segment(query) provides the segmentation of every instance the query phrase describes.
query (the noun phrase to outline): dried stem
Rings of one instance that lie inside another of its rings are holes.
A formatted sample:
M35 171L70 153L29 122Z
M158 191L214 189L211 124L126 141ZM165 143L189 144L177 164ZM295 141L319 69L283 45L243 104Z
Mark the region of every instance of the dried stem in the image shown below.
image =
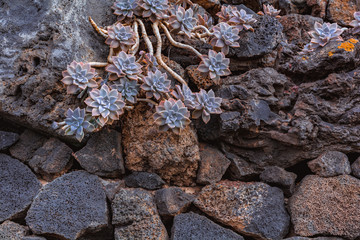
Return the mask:
M114 62L112 61L112 57L114 54L114 49L112 48L110 48L109 54L107 58L107 61L110 63Z
M107 63L103 62L89 62L89 63L91 67L95 67L100 68L105 67L109 64L106 62Z
M172 37L169 31L165 25L161 23L160 24L161 27L164 31L166 36L169 40L170 42L173 46L181 48L190 50L191 51L197 55L201 60L202 58L202 54L196 50L196 49L189 45L183 44L175 41Z
M130 50L129 53L133 55L135 55L137 52L139 48L140 39L138 29L138 24L135 20L133 27L133 31L134 31L136 35L135 44Z
M180 75L179 75L169 67L168 67L162 59L161 54L162 41L158 25L159 25L159 21L156 21L156 22L152 24L152 27L155 35L157 39L157 47L156 51L155 56L159 64L171 75L178 81L182 84L184 85L188 85L187 84ZM165 25L164 27L166 28Z
M195 27L194 28L192 31L200 30L200 29L205 31L208 35L212 35L212 34L209 30L209 29L202 25L199 25Z
M91 17L89 15L89 18L88 18L92 26L96 31L97 32L102 36L105 38L108 38L108 34L106 30L99 27L97 25Z
M150 55L154 55L153 45L152 44L147 34L145 26L143 22L139 19L137 19L137 21L139 24L141 28L142 32L143 38L147 47L149 51Z
M150 99L138 98L137 97L137 101L141 102L145 102L150 103L154 105L158 105L159 104L154 101Z

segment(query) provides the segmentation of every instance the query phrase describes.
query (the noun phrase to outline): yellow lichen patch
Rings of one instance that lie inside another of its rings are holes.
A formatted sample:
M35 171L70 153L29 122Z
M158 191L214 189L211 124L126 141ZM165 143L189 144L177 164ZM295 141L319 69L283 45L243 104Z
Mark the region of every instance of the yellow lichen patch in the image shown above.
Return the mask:
M328 52L328 55L329 57L333 56L333 52L329 51L331 52Z
M355 39L351 39L347 41L342 43L338 46L339 49L343 49L348 52L350 52L354 51L355 47L354 44L359 41Z
M308 59L308 57L302 57L302 61L303 59L304 61Z
M347 40L350 42L354 44L358 42L360 42L356 39L350 38L352 39Z

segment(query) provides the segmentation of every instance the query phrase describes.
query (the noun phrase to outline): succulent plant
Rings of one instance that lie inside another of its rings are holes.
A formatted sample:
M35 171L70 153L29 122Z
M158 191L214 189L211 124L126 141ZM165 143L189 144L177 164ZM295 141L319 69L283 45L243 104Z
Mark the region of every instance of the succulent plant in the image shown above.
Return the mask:
M142 0L141 5L140 3L141 8L143 8L142 16L145 18L150 18L151 21L154 22L157 20L164 19L168 17L167 12L169 7L168 2L167 0Z
M219 114L222 112L220 108L222 100L221 98L217 97L216 98L212 89L208 92L204 91L206 90L201 89L199 93L196 93L197 105L195 106L195 110L193 111L192 116L195 119L200 117L200 115L205 123L209 122L210 118L210 114Z
M227 6L222 6L220 12L219 12L216 14L219 18L219 22L229 22L231 18L235 17L236 12L238 12L238 9L234 6L229 5Z
M213 18L207 14L206 13L202 16L199 14L197 15L198 19L198 24L206 27L209 29L212 28L213 24Z
M217 53L213 50L209 50L209 52L208 56L204 56L198 68L199 72L209 72L209 74L210 78L216 81L220 80L220 76L225 76L230 74L229 65L230 61L227 57L226 59L224 53L221 52Z
M135 44L135 34L131 28L130 26L124 26L120 23L117 24L113 26L109 27L108 28L108 37L105 42L106 44L110 45L111 48L116 48L120 47L122 51L128 51L128 50L131 46Z
M145 66L144 67L146 71L146 72L151 71L155 72L156 71L158 66L159 66L158 64L155 56L150 54L151 53L147 53L145 54L144 52L143 59L142 61Z
M132 18L135 12L136 14L139 2L138 0L116 0L112 7L113 10L114 8L114 14L119 16L119 21L121 21L125 19L126 18Z
M154 72L149 71L147 76L143 79L144 83L141 86L142 89L146 91L146 98L150 98L154 96L157 100L161 98L161 93L166 93L170 91L170 87L171 81L167 79L167 75L166 73L162 73L158 70L156 70L154 74Z
M280 10L274 8L272 5L269 4L265 5L267 4L263 4L263 6L264 14L267 15L274 17L281 17L279 16Z
M66 114L66 118L64 121L65 125L61 128L65 130L65 135L75 135L76 139L80 142L83 139L84 135L84 130L88 132L91 132L95 130L95 126L91 123L90 122L91 117L87 116L85 113L85 109L80 109L79 107L74 110L74 111L70 109L69 108Z
M99 86L98 85L97 82L93 79L96 75L95 69L91 68L90 64L86 63L78 62L74 61L69 65L67 66L67 70L62 72L63 78L61 81L66 85L67 85L67 93L70 94L75 94L78 90L82 89L83 90L87 88L87 87L91 88L95 88Z
M188 109L194 109L196 104L196 96L187 85L182 85L182 87L178 85L176 85L174 90L171 93L175 98L181 100L185 105Z
M181 130L185 128L190 122L189 115L190 117L190 113L181 100L175 100L171 98L170 99L161 101L157 107L156 105L156 112L154 115L155 122L160 126L160 131L166 131L170 128L174 133L179 134Z
M191 36L191 32L194 28L196 26L197 22L196 18L194 18L194 14L192 9L190 8L186 10L182 7L177 7L175 14L170 17L169 22L171 27L175 30L182 31L190 38Z
M319 47L323 47L330 42L335 41L340 41L344 40L340 36L346 28L342 28L340 29L336 23L325 23L321 24L317 21L314 26L315 31L312 31L308 33L312 36L311 42L305 46L305 47L302 52L303 53L310 52L308 51L313 51Z
M222 52L226 55L229 51L229 47L238 47L240 46L238 42L236 42L240 37L238 36L239 32L239 29L226 23L222 22L213 27L213 37L210 41L210 45L211 45L216 48L220 48Z
M110 90L106 84L103 84L100 90L98 89L94 89L89 93L89 97L84 101L87 105L86 111L91 113L93 117L98 117L99 125L104 126L107 122L111 123L115 120L118 120L120 115L123 113L123 108L125 107L125 103L122 100L121 92L120 94L116 89Z
M142 72L141 67L141 65L135 61L135 56L126 54L123 50L117 55L119 56L113 56L112 59L113 63L108 65L105 70L111 73L109 78L110 80L114 80L118 78L126 77L132 80L136 80L139 78L139 74Z
M136 97L139 91L139 85L137 81L133 80L129 80L126 78L121 78L120 80L114 81L112 83L111 88L117 90L121 93L122 99L124 102L126 100L132 103L135 103L136 101Z
M354 15L355 20L351 21L350 26L354 27L353 28L353 32L354 34L358 34L360 31L360 12L355 12Z
M253 17L253 14L247 14L245 10L243 9L242 9L239 11L234 12L233 17L229 20L229 24L231 25L235 25L241 32L243 29L248 30L254 31L254 30L251 25L252 24L253 24L258 21Z

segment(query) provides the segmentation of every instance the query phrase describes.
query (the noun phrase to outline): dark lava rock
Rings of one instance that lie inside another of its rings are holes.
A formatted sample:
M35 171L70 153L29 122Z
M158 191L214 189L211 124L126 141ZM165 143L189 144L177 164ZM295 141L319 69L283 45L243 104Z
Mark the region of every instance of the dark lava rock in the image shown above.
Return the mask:
M0 239L5 240L26 240L26 239L25 235L28 233L28 229L24 226L18 224L11 221L4 221L0 226Z
M351 165L352 175L358 178L360 178L360 157L358 158L357 158L355 162Z
M105 191L106 195L109 200L112 200L117 192L122 188L125 188L125 182L124 180L114 179L101 179L102 184Z
M287 238L284 240L343 240L343 238L333 237L320 237L312 238L304 237L296 236L294 237Z
M17 133L9 132L0 131L0 151L2 151L7 149L11 146L18 141L19 137L19 135Z
M348 157L343 153L336 151L327 151L321 155L317 158L309 162L308 161L308 166L311 170L314 173L322 177L330 177L345 174L350 174L351 170L350 162L348 161Z
M79 103L75 96L66 95L66 89L60 81L62 77L61 72L66 69L66 66L74 60L79 61L105 61L108 54L108 46L104 43L104 39L95 32L88 21L88 16L92 17L99 26L106 26L115 22L116 18L111 8L114 0L96 1L98 0L72 1L70 5L67 0L46 0L39 2L31 0L6 0L1 2L0 15L0 29L2 46L0 50L0 79L4 80L0 84L1 91L0 98L0 113L3 117L23 125L55 135L56 134L50 125L55 121L62 121L68 108L75 108ZM57 133L63 136L63 132L59 131Z
M234 154L228 153L226 153L226 158L230 159L231 163L228 169L228 172L231 179L234 180L248 181L253 180L257 177L258 177L261 172L261 169L260 169L254 164L248 162L242 158Z
M152 239L167 240L168 236L167 232L158 214L152 195L144 190L138 189L121 189L115 196L111 204L113 216L112 217L112 224L115 225L115 240L140 239Z
M205 185L215 183L221 180L228 167L230 164L230 160L227 159L222 152L215 148L207 144L201 143L199 147L200 151L200 158L199 167L197 175L197 183Z
M231 240L243 240L244 238L236 233L230 230L220 226L204 216L202 216L191 212L189 213L182 214L175 216L173 225L172 230L172 234L171 239L174 240L218 240L222 239Z
M286 235L289 229L290 222L290 218L284 206L284 197L281 190L263 183L255 182L248 183L240 182L222 181L222 182L204 187L194 202L199 209L221 223L231 227L237 232L246 235L262 239L281 239Z
M121 134L115 130L107 129L102 129L101 131L94 133L88 141L85 147L73 154L75 158L86 171L93 174L104 177L119 177L120 175L125 173L124 163L122 155L121 138Z
M343 175L335 177L324 178L314 175L308 175L303 179L294 195L289 199L289 203L291 218L296 234L303 236L317 236L321 235L343 237L349 239L354 239L360 236L360 223L360 180L348 175Z
M9 156L4 154L0 154L0 210L0 222L9 219L11 220L23 217L26 211L32 202L34 198L40 189L41 185L31 170L24 164L17 160L12 158Z
M317 17L323 18L323 20L326 16L326 9L328 5L328 0L307 0L306 2L309 8L310 6L311 10L311 15Z
M275 166L268 166L270 167L266 167L264 171L260 174L260 178L263 182L267 183L272 186L275 186L281 188L284 192L285 196L288 197L292 195L295 189L295 181L297 177L296 173L289 172L282 168Z
M42 146L46 140L44 136L30 130L25 130L20 136L20 138L18 142L13 146L9 149L12 156L24 162L26 162L33 157L34 154L36 150Z
M159 175L165 182L180 186L184 186L195 185L196 172L198 167L198 162L200 157L196 132L191 126L183 129L179 135L170 131L164 132L160 131L158 126L153 123L153 111L147 106L143 104L137 104L132 112L127 112L122 126L123 148L124 149L126 168L132 171L147 172L153 172Z
M22 240L46 240L46 238L38 236L26 236L22 238L20 239Z
M174 216L182 212L185 212L189 206L192 202L194 198L192 195L186 193L179 188L175 187L169 187L171 188L166 188L156 191L155 196L155 201L160 215L163 216Z
M103 189L99 178L84 171L76 171L64 175L45 185L36 197L27 213L26 220L27 225L29 226L33 233L48 236L55 236L59 238L70 239L76 239L88 232L96 232L106 227L108 223L108 211L105 193Z
M42 176L45 180L50 181L57 177L62 175L69 169L71 168L72 164L71 157L72 149L66 145L66 144L55 138L49 138L44 144L44 145L36 150L33 157L26 162L34 171Z
M154 173L140 172L135 172L124 178L125 179L125 183L127 187L139 188L144 188L150 190L155 190L161 188L165 183L158 175Z

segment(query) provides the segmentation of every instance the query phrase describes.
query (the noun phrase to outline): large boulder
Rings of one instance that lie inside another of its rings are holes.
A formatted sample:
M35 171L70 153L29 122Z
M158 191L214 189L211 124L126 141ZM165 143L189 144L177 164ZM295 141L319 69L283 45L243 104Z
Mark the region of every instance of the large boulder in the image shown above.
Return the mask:
M308 175L302 180L298 189L290 199L289 203L289 207L291 215L291 219L294 226L295 233L302 236L317 236L321 235L342 237L348 239L355 239L360 237L360 224L360 211L359 207L360 203L360 180L348 175L343 175L335 177L324 178L314 175Z
M0 223L8 219L15 219L24 217L28 208L41 187L41 184L31 170L26 165L15 159L9 156L4 154L0 154L0 214Z
M59 238L70 240L74 240L89 232L96 232L106 227L108 223L108 210L105 192L99 178L84 171L76 171L64 175L45 185L36 197L29 210L26 217L26 222L33 233L48 236L55 236Z

